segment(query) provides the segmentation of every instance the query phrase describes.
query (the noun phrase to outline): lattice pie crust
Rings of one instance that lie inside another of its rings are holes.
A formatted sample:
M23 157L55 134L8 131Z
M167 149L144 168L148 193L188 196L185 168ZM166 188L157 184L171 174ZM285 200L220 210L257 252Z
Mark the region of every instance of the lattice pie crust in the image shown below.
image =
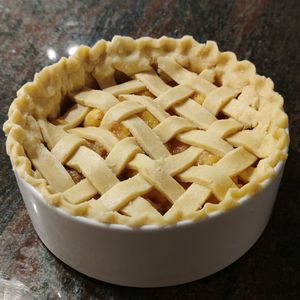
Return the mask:
M85 216L106 223L116 223L138 226L146 224L171 224L185 219L198 220L204 218L209 212L226 210L238 204L237 199L258 192L263 181L274 176L274 166L286 157L288 117L283 110L283 98L273 90L273 83L270 79L256 74L255 66L248 61L238 61L233 52L219 52L216 42L209 41L203 45L188 36L178 39L166 38L154 39L146 37L135 40L131 38L117 36L110 42L100 40L91 48L82 45L75 54L45 68L34 77L34 81L26 84L20 89L9 110L9 118L3 127L7 137L7 151L18 174L37 189L52 204L63 208L72 214Z

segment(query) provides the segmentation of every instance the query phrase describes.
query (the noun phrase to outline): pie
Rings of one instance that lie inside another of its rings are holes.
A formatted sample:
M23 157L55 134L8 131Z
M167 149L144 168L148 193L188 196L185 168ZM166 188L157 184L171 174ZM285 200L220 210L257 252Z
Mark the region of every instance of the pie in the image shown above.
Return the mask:
M135 40L128 37L115 36L111 42L100 40L91 48L81 45L74 55L46 68L36 74L33 81L24 85L19 91L9 110L9 118L3 127L7 137L7 151L18 174L41 193L48 202L65 210L74 215L80 215L105 223L114 223L138 226L149 224L167 225L183 220L199 220L216 211L224 211L240 204L238 200L256 193L262 188L261 183L275 175L274 167L287 157L286 151L289 141L287 130L288 118L283 109L283 97L275 92L272 80L256 74L255 66L249 60L238 61L233 52L219 52L216 42L211 41L201 44L188 35L178 39L164 37L157 39L146 37Z

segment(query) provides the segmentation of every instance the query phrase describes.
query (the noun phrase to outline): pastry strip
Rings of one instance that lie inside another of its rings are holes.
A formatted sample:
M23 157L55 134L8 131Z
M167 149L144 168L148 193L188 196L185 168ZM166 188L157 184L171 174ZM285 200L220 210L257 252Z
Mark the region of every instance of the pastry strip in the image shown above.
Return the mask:
M161 57L157 58L158 66L162 70L179 84L185 84L194 90L206 96L211 92L217 88L215 85L201 77L190 71L189 71L177 63L173 58L165 57Z
M144 180L144 179L141 175L137 175L133 177L121 182L117 183L113 186L96 201L92 202L92 206L97 207L98 202L100 207L104 207L109 210L118 210L126 205L130 201L150 191L152 188L151 184Z
M71 177L67 171L60 162L43 144L38 144L36 147L34 152L28 150L28 155L31 161L34 166L42 175L48 182L50 186L54 189L55 192L62 192L68 189L74 185L74 183Z
M82 123L86 115L90 110L90 108L88 107L83 106L79 104L75 104L67 113L60 118L58 119L59 125L57 126L60 126L65 130L76 127Z
M81 146L74 155L67 163L68 166L83 174L93 185L101 195L110 189L119 182L119 181L113 172L106 166L105 162L102 157L90 149L84 146Z
M160 140L158 136L149 128L143 120L138 117L133 117L122 122L129 130L136 139L141 148L151 157L155 159L166 157L170 155L169 151L167 149Z
M236 186L227 174L222 170L214 168L216 167L204 165L196 166L190 168L179 175L179 179L185 182L191 182L200 184L210 188L219 201L223 200L229 188L235 188Z
M155 72L156 71L152 70L150 71L144 72L136 74L135 77L143 83L150 92L156 96L158 96L172 88L164 82Z
M233 90L227 87L221 87L219 88L214 90L206 96L206 97L203 103L203 107L204 107L214 115L216 116L220 111L225 104L226 104L238 94Z
M44 139L47 144L47 147L51 150L56 144L60 139L67 135L67 133L60 127L56 126L51 123L50 123L45 120L39 120L38 124L39 124L41 131L42 134Z
M240 122L248 128L252 128L256 126L257 126L259 118L259 112L242 102L235 99L233 99L222 108L222 112L226 115L235 119Z
M263 131L258 128L251 130L247 130L239 131L226 139L233 145L237 147L242 146L255 155L260 158L264 158L270 155L276 148L276 144L272 135L267 133Z
M243 128L243 125L239 122L234 119L230 118L226 119L217 120L208 127L207 132L220 138L223 138L233 134L237 132Z
M174 203L185 191L181 185L163 169L162 162L158 161L153 161L147 156L143 154L137 154L135 158L129 163L129 167L138 170L148 182L149 182L159 191L171 202Z
M88 200L95 196L98 192L96 188L90 183L88 179L85 178L78 183L72 187L63 192L63 195L65 199L69 202L73 204L78 204Z
M207 129L211 124L217 120L214 115L213 115L199 104L193 100L192 99L188 99L188 100L182 103L178 104L174 107L175 112L191 121L197 125L200 129Z
M211 152L221 157L232 150L233 150L233 148L230 144L223 140L205 131L201 130L192 130L187 132L179 134L177 137L181 142L202 148Z
M128 100L130 101L134 101L141 104L142 105L157 119L161 122L170 115L166 112L150 98L145 96L131 95L120 95L120 99Z
M172 176L176 176L178 173L182 172L192 166L198 158L200 154L203 150L192 146L180 153L166 157L164 160L164 170L169 174Z
M122 140L117 144L115 146L112 150L108 155L106 159L106 163L112 170L116 175L119 175L124 169L127 165L130 160L132 160L137 153L141 152L141 150L138 146L135 141L135 138L131 137L129 137Z
M179 85L175 87L170 89L169 89L154 100L154 102L158 104L165 110L169 109L169 108L178 103L186 99L191 96L194 92L192 89L184 85Z
M196 128L195 124L181 117L175 116L170 116L170 117L161 122L161 123L154 128L154 132L158 135L163 143L167 142L174 137L179 133L190 130Z
M196 183L193 183L185 192L173 205L164 216L166 218L177 212L181 212L183 216L186 216L202 207L205 202L211 193L211 190L203 186Z
M67 134L59 140L56 144L52 149L51 152L61 163L65 163L75 152L78 148L80 146L85 144L86 143L84 139L80 138L76 135L72 134Z
M127 214L127 215L139 217L145 214L149 214L154 216L157 217L161 217L161 214L145 199L141 197L137 197L134 201L131 201L125 206L121 209L122 212Z
M113 148L119 141L112 132L102 128L92 127L87 127L83 128L77 128L71 129L67 132L75 134L83 138L95 141L104 146L104 147L107 151L111 151Z
M126 94L135 93L141 91L145 89L145 85L140 81L136 80L133 80L117 85L104 89L103 91L110 93L115 96L117 96L121 94Z
M71 94L71 96L74 100L75 101L80 104L101 110L103 112L105 112L115 105L119 102L117 98L116 98L111 94L110 93L99 90L95 90L91 90L83 91L76 94Z
M108 110L104 116L101 122L101 127L108 128L108 130L115 121L119 122L126 119L133 115L134 115L144 110L145 110L145 106L133 101L124 101L117 104Z
M227 154L216 163L216 167L220 169L221 170L225 170L226 174L229 176L233 176L237 175L244 170L253 164L257 159L257 157L253 155L246 150L242 147L240 147L235 149Z

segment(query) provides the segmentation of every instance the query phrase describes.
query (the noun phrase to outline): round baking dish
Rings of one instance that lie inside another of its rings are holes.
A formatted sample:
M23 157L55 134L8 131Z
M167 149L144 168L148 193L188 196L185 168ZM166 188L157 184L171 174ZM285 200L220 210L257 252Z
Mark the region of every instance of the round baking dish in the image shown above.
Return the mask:
M152 225L147 225L140 228L131 228L127 226L115 224L107 225L82 217L75 217L68 214L61 209L49 205L40 193L25 181L15 172L18 184L26 206L34 227L41 240L52 253L72 268L91 277L107 282L124 286L141 287L161 287L182 284L205 277L218 271L232 263L244 254L256 241L262 233L269 219L282 175L285 163L281 160L275 168L276 176L263 182L261 191L253 196L239 199L240 205L228 211L211 214L205 219L197 222L185 221L165 227L159 227Z

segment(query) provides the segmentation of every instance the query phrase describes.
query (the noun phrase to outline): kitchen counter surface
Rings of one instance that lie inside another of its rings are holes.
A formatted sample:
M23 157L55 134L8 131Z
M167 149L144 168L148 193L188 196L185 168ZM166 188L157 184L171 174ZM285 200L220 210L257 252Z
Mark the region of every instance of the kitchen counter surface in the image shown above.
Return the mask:
M225 269L207 278L180 286L156 289L138 289L116 286L91 279L75 271L54 257L41 242L34 231L17 187L9 159L5 152L5 137L1 131L0 164L0 299L186 299L299 299L300 277L299 267L300 239L299 232L300 198L300 103L299 98L300 90L299 21L300 1L268 1L264 0L236 1L175 1L171 0L159 1L155 0L149 1L33 1L8 1L0 0L0 121L1 127L6 119L9 106L19 88L26 82L32 80L34 74L43 67L72 52L80 43L92 45L100 38L110 39L116 34L136 37L145 36L159 37L163 35L179 37L188 33L200 41L216 40L221 50L235 51L240 59L249 59L256 65L258 73L271 77L275 83L276 89L285 97L285 109L289 115L291 142L288 161L272 216L266 230L256 244L239 260Z

